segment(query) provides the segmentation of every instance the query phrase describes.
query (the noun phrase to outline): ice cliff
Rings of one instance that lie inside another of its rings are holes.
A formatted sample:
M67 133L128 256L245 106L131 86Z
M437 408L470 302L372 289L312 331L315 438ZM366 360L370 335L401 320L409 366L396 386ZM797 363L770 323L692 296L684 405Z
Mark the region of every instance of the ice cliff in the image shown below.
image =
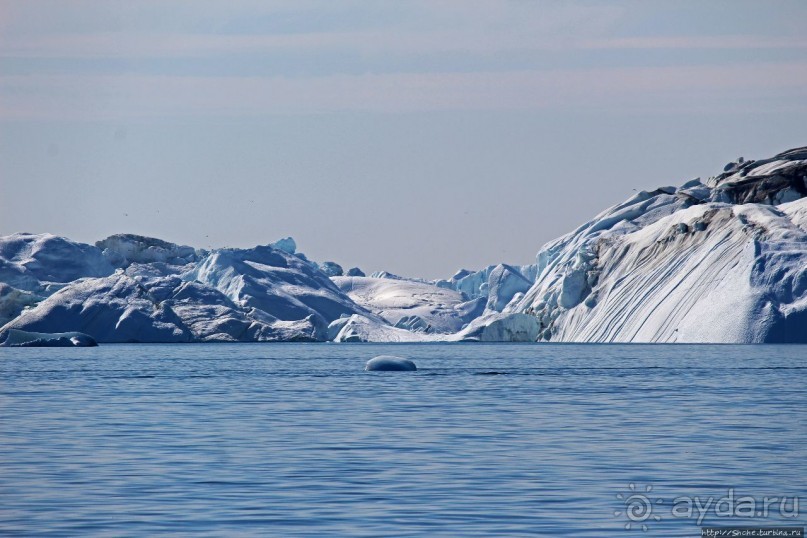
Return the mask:
M65 334L84 334L99 342L304 341L464 341L701 342L807 342L807 148L797 148L763 160L736 159L713 177L638 193L538 251L535 264L521 266L494 264L477 271L461 270L449 279L431 281L377 272L368 277L356 266L345 272L338 263L309 261L291 237L249 249L201 250L131 233L114 235L90 245L47 234L14 234L0 239L0 342L23 342L22 334L34 334L32 342L63 344L72 342Z

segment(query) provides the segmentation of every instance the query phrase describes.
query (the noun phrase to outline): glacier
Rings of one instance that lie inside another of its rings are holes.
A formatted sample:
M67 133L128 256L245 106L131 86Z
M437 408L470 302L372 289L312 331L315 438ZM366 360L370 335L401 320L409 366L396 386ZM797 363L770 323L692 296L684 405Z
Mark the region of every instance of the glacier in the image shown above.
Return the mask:
M86 335L75 342L228 342L251 341L415 342L501 341L598 342L713 342L718 343L807 342L807 147L788 150L767 159L730 161L718 175L639 192L539 249L533 265L492 264L477 270L462 269L449 278L429 280L376 271L367 276L360 268L309 260L290 236L251 248L199 249L137 234L115 234L90 245L50 234L17 233L0 238L0 342L39 342L67 345L72 335Z

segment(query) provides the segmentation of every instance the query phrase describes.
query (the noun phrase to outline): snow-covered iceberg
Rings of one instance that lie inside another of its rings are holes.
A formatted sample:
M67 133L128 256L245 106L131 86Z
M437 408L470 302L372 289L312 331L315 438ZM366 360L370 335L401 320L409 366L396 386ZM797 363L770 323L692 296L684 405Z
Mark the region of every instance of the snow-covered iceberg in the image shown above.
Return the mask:
M539 320L542 340L605 342L807 342L807 229L804 218L807 208L807 147L764 160L730 163L725 172L703 183L695 179L678 188L668 187L640 193L606 211L568 235L546 245L538 254L538 278L529 291L506 311L531 314Z
M203 250L137 235L118 233L91 246L48 234L15 234L0 238L0 334L81 332L100 342L303 341L372 342L480 341L683 342L807 342L807 148L797 148L764 160L733 160L717 176L638 193L538 251L535 264L521 266L494 264L477 271L461 270L449 279L430 281L379 271L366 278L362 270L307 259L290 237L256 248Z
M285 251L267 246L260 246L250 249L224 249L211 253L191 270L181 276L184 280L197 282L219 291L240 307L263 319L289 321L303 320L312 315L323 328L343 314L368 313L349 298L333 283L327 275L302 259Z
M85 277L99 277L111 275L115 269L104 257L101 250L93 246L76 242L49 234L16 233L8 236L0 237L0 324L4 324L20 315L25 308L33 307L45 298L72 282Z
M45 299L12 290L0 289L0 304L21 312L2 329L47 332L81 331L102 342L283 341L325 341L328 323L343 315L362 314L376 320L372 314L354 303L333 284L328 277L302 258L289 252L289 239L283 245L285 249L261 246L250 249L222 249L214 252L194 251L157 240L126 235L104 240L104 251L91 247L110 270L108 258L126 267L108 276L76 279ZM112 252L123 255L124 259L116 257Z
M6 325L2 330L15 329L32 332L54 333L74 331L88 334L99 342L188 342L193 340L191 333L184 325L170 306L158 301L147 289L134 279L121 272L107 277L82 279L65 287L49 297L32 309L26 310L17 318Z

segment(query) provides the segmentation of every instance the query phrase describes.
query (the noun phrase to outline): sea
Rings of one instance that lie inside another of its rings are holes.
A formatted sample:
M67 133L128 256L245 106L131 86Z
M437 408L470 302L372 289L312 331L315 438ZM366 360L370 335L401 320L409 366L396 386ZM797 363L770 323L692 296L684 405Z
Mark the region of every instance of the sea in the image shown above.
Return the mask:
M0 348L0 536L311 536L549 536L592 537L629 536L700 537L705 527L805 527L807 519L807 345L369 344L256 343L252 344L125 344L83 348ZM365 372L365 361L386 353L415 361L417 372Z

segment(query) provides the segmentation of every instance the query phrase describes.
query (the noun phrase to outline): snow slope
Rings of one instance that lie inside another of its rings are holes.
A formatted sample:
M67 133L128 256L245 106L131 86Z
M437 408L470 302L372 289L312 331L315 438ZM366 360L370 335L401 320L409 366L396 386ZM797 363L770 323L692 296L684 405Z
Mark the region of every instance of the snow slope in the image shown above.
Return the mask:
M481 314L483 303L479 301L466 301L461 293L451 289L442 288L421 281L398 279L363 277L332 277L332 280L340 290L351 298L354 302L379 316L392 326L416 332L435 333L455 333Z
M83 277L95 277L108 276L114 272L114 268L103 256L101 250L93 246L75 242L49 234L18 233L0 238L0 281L14 288L31 292L41 295L48 295L65 284Z
M20 316L3 327L3 331L10 329L44 333L77 332L86 333L99 342L188 342L193 340L192 334L169 306L157 300L147 289L134 279L119 272L108 277L82 279L67 286L49 297L34 308L23 312Z
M223 249L210 254L191 270L181 277L186 280L198 282L219 291L240 307L252 312L259 311L269 316L271 320L294 321L313 316L322 327L344 314L367 313L346 296L325 274L298 257L282 250L266 246L259 246L252 249Z
M67 284L83 277L96 277L107 276L113 273L114 269L96 247L76 242L49 234L16 233L8 236L0 237L0 324L4 324L18 316L25 308L32 307Z

